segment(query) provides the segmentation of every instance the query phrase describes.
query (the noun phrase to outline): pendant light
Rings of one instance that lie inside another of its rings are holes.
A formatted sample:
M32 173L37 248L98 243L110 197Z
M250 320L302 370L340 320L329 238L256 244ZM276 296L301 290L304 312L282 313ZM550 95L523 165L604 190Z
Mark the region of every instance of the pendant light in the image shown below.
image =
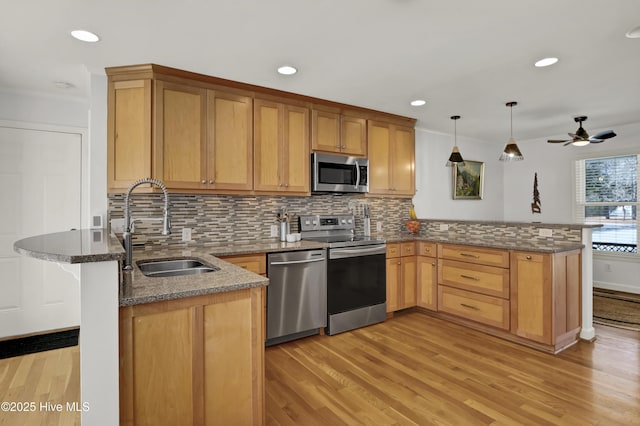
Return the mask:
M499 159L501 161L519 161L524 159L524 158L517 145L513 137L512 112L512 108L517 105L517 102L507 102L506 106L510 107L511 124L510 131L510 137L508 142L502 154Z
M453 167L454 164L458 164L463 165L464 161L461 155L457 146L457 130L456 121L462 117L455 115L450 117L454 122L454 145L450 156L446 164L445 163L446 167Z

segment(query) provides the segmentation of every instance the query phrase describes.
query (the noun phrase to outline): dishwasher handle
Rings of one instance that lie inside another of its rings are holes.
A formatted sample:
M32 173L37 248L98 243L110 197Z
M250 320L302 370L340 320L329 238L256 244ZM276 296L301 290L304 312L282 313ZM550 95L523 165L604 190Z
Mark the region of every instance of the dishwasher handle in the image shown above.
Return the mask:
M281 265L302 264L318 262L322 262L326 260L324 257L320 259L299 260L297 261L290 261L274 262L270 262L269 265Z

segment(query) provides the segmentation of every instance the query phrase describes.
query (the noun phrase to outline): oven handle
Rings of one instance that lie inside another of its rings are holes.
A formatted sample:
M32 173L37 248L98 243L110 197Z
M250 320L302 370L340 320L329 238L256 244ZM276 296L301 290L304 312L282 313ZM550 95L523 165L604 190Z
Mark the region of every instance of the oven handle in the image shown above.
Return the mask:
M269 265L284 265L297 264L301 264L319 262L325 261L325 257L321 259L314 259L306 260L294 261L274 262L269 263Z
M364 247L342 248L334 248L329 250L329 258L332 259L355 257L370 255L382 254L386 254L386 244L379 245Z

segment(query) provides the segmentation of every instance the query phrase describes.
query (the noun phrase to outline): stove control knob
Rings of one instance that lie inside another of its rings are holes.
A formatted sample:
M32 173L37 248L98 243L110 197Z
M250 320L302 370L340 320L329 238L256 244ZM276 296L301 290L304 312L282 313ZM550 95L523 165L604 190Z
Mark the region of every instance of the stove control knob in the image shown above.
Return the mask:
M310 225L310 221L309 220L305 220L305 225Z
M348 219L348 223L351 224L352 223L352 219Z

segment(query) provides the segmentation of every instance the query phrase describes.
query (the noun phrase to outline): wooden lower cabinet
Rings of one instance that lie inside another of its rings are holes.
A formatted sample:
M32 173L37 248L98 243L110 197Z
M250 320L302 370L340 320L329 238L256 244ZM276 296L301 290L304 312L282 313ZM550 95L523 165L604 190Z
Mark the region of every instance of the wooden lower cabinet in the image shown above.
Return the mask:
M225 261L253 272L262 276L266 276L266 253L258 253L256 254L245 254L222 256L217 257Z
M264 380L263 287L125 307L120 309L120 425L186 424L203 425L224 424L264 425Z
M511 259L511 312L512 332L518 336L544 344L553 346L554 350L558 350L575 341L581 325L581 261L580 250L560 253L547 254L524 252L513 252Z
M498 297L489 296L482 294L441 285L438 289L438 308L440 312L444 312L462 317L466 319L505 330L509 330L509 318L510 306L509 301Z
M420 241L417 244L417 260L416 264L417 272L417 306L428 309L433 311L437 311L437 273L436 244L434 243Z
M402 309L416 306L417 292L417 266L417 258L415 255L415 242L404 242L402 243L388 243L387 248L386 272L387 278L387 314Z

